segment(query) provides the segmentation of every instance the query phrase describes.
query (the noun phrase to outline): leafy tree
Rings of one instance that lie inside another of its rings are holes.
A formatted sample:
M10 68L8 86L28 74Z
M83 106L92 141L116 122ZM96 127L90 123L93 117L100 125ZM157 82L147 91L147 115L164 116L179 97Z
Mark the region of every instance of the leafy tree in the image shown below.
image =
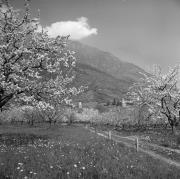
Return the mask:
M107 101L105 105L108 106L110 105L110 101Z
M116 105L117 106L121 106L122 105L119 99L118 98Z
M15 9L5 0L4 1L0 8L0 108L2 108L9 103L16 102L23 104L36 105L41 101L48 103L49 99L54 98L58 99L60 104L69 100L69 97L73 94L77 93L77 89L69 85L72 81L74 77L73 70L76 60L73 54L75 53L67 49L66 44L68 37L63 37L49 38L46 32L42 29L40 30L39 18L32 18L31 15L28 1L25 1L25 9L22 11ZM81 87L79 91L83 90Z
M132 86L129 93L131 99L135 105L136 107L137 105L140 110L144 107L148 107L148 111L150 116L154 115L155 116L159 119L163 118L165 116L171 127L173 132L176 132L175 128L178 124L180 121L180 95L178 87L177 89L177 85L179 74L179 66L176 67L172 69L170 69L168 73L164 75L159 67L151 74L149 75L144 75L144 78L143 78L137 83Z
M48 102L42 102L42 101L37 104L36 108L39 112L39 113L45 120L47 122L51 125L53 123L60 122L65 115L67 108L71 107L72 109L74 106L74 104L73 104L71 99L67 100L67 98L65 104L64 103L60 103L58 98L56 95L54 98L48 99ZM75 90L76 92L72 95L76 95L82 92L81 90ZM71 111L68 112L72 113Z
M112 104L112 105L116 105L116 98L114 98Z

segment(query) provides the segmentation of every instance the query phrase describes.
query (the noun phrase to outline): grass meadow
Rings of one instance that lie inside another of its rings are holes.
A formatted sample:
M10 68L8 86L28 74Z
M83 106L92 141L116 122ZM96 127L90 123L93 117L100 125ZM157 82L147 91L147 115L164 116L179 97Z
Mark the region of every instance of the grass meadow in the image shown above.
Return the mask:
M165 179L166 178L180 178L180 170L162 162L163 161L156 160L145 154L138 152L131 148L128 148L122 144L118 144L112 141L103 138L89 131L82 126L78 125L65 126L57 125L49 127L47 126L32 127L26 126L18 126L0 125L0 179L74 179L78 178L87 179L116 179L125 178L129 179L159 178Z

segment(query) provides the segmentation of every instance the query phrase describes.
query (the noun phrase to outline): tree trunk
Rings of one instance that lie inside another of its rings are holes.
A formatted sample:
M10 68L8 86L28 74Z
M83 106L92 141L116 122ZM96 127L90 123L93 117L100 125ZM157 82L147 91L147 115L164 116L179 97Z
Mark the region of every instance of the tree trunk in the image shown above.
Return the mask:
M3 106L7 104L5 103L8 103L9 100L13 98L13 94L10 94L8 95L3 98L1 96L0 101L0 108L2 109Z
M34 124L34 120L30 120L30 126L33 126Z
M172 130L172 132L175 136L176 135L178 134L176 128L176 126L174 125L171 126Z

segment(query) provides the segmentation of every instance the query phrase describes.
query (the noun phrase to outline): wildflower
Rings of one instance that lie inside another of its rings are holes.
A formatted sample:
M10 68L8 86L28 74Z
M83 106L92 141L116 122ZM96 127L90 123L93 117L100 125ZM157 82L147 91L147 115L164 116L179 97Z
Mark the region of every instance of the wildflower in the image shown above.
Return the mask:
M21 169L19 168L21 167L17 167L17 170Z
M85 167L82 167L83 170L85 170Z
M27 175L26 177L25 175L24 179L28 179Z
M22 168L20 171L21 172L23 172Z
M50 166L51 170L53 167L54 166Z
M71 173L67 172L67 176L68 175Z
M77 168L77 166L78 165L74 164L74 167Z
M18 163L18 165L22 166L24 164L22 163Z

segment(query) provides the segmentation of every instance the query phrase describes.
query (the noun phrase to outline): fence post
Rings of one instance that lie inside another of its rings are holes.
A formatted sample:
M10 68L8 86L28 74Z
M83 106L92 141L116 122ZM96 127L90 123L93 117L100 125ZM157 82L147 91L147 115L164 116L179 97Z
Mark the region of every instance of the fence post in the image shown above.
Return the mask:
M95 133L97 133L97 129L95 125Z
M108 135L108 136L111 141L112 135L111 130L110 132L109 130Z
M138 152L139 150L139 141L137 136L135 140L136 151Z

